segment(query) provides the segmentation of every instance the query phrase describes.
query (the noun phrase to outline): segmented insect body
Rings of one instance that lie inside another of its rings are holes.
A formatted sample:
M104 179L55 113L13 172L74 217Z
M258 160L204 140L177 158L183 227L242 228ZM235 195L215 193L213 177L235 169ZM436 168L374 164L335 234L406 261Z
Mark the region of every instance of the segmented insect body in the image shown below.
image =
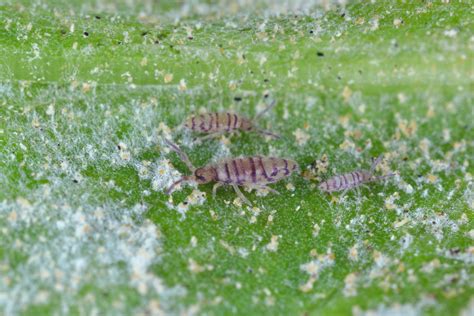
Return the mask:
M194 167L185 153L180 150L178 146L168 141L165 142L177 153L193 174L189 176L184 176L170 186L166 193L170 195L177 184L184 182L194 182L198 184L203 184L211 182L216 182L213 188L213 196L215 196L217 188L223 185L231 185L241 200L250 205L249 201L243 194L237 186L250 185L265 188L274 193L279 193L265 185L277 182L289 176L300 168L294 160L272 157L265 157L259 156L247 157L243 157L227 159L198 168Z
M253 131L258 133L276 138L278 138L278 135L262 129L255 125L254 121L250 119L234 113L226 112L213 112L204 114L190 116L186 120L183 125L186 128L194 132L207 134L211 137L227 133L239 131ZM256 116L256 120L275 105L275 101Z
M394 175L395 174L390 174L383 176L375 176L373 173L376 167L380 162L383 156L379 156L373 163L370 170L359 170L340 175L335 176L323 182L319 185L319 189L324 192L346 191L350 189L358 187L366 183L382 180L383 179Z

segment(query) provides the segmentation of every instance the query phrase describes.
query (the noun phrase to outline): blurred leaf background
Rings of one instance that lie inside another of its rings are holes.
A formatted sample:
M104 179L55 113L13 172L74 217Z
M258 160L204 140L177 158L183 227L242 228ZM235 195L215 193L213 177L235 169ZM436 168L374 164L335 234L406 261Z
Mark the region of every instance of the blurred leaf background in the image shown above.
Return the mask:
M6 315L95 314L211 314L284 314L337 315L394 314L471 315L474 308L473 281L474 236L473 147L473 5L468 1L387 2L279 1L4 1L0 6L0 311ZM315 179L294 176L273 186L281 195L243 192L254 204L253 208L242 206L231 188L222 188L212 200L211 185L184 187L168 198L161 191L187 169L162 143L162 138L173 136L197 167L230 156L265 154L293 158ZM258 124L282 135L282 140L268 140L256 134L244 134L208 141L198 146L178 127L189 114L210 111L230 111L253 117L270 99L276 100L277 105ZM340 173L370 168L371 158L384 154L384 160L377 173L397 172L397 176L342 196L323 194L316 189L318 182ZM309 167L315 160L320 166L317 172Z

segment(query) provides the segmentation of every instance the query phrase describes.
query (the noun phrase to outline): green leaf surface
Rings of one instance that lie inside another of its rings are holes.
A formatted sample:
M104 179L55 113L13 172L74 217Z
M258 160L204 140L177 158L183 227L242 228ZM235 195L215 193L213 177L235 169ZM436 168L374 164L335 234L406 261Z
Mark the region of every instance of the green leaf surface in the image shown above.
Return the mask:
M68 1L5 1L0 7L0 315L135 315L139 314L276 315L418 315L471 315L474 308L474 220L473 6L469 1L409 2L255 1L161 1ZM182 175L190 174L185 165L162 141L170 136L188 155L195 166L203 166L227 157L269 155L297 160L303 172L270 186L281 194L243 190L253 207L242 204L231 187L224 185L213 199L211 185L183 185L169 197L162 192ZM282 137L276 141L253 132L227 135L198 143L181 125L190 114L214 111L233 112L252 118L274 99L277 105L256 123ZM371 167L371 158L385 157L374 173L378 176L395 172L395 176L346 192L322 193L317 185L334 176Z

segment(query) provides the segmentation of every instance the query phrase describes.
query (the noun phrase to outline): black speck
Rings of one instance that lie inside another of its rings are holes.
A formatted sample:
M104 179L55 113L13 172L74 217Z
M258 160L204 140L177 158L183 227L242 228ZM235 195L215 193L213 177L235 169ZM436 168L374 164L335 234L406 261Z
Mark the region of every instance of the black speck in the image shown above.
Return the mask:
M269 82L269 79L264 79L265 84L266 83Z
M451 254L459 254L461 250L458 248L454 248L449 250Z
M64 35L68 32L66 30L62 30L60 31L62 35Z
M317 56L322 57L324 57L324 53L319 51L317 52Z
M310 30L309 33L312 34L315 32L312 30Z
M434 221L432 221L433 226L435 224L437 223Z
M58 143L57 146L60 147L60 143Z
M339 80L343 79L339 76L337 76L337 79Z
M186 205L189 203L186 201L184 201L183 204Z
M238 96L237 96L233 98L235 99L234 100L238 102L242 100L242 97Z
M74 183L78 183L78 180L74 179L73 181Z
M141 36L145 36L150 33L147 31L145 31L141 33Z
M159 44L161 42L159 40L155 40L154 43L155 44Z
M88 35L89 37L89 33L87 31L82 34L87 37Z
M408 157L404 157L403 160L403 161L407 161L408 159Z
M101 17L97 15L94 17L99 20L101 19Z
M122 41L118 41L117 44L121 45L122 43Z
M342 19L343 18L344 18L346 14L345 12L340 15Z
M269 94L267 92L265 95L264 93L264 98L268 98L269 96Z
M121 150L121 146L119 145L117 145L118 150Z
M359 74L362 74L362 70L358 70Z
M193 36L188 36L188 38L187 36L188 40L193 40Z
M248 268L247 271L249 273L253 273L253 269L252 268Z

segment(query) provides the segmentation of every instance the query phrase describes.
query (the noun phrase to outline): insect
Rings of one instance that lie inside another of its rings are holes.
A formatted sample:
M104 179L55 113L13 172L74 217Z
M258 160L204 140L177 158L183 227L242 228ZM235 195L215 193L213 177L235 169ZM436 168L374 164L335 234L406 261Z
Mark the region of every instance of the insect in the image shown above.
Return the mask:
M186 128L194 132L208 134L205 136L199 139L202 140L214 137L218 137L226 133L230 133L238 131L251 131L275 138L279 138L279 136L269 131L259 128L254 122L260 118L265 113L275 106L276 102L275 100L258 114L253 120L234 113L226 112L214 112L191 116L186 119L183 125Z
M394 175L393 173L383 176L376 176L373 174L377 165L381 162L383 156L379 156L372 164L370 170L359 170L344 174L335 176L323 182L318 186L321 191L326 192L331 192L344 191L342 198L349 189L356 188L367 183L381 180L389 177Z
M228 185L232 186L239 198L248 205L252 205L239 189L239 186L254 186L268 189L270 192L278 194L279 192L271 188L267 187L267 184L275 183L289 176L294 172L300 170L298 165L294 160L280 158L256 156L225 159L216 163L209 164L199 168L195 168L190 161L187 155L176 145L165 139L166 144L174 151L176 152L192 173L192 175L184 176L173 184L167 189L166 194L171 194L176 186L180 183L187 182L194 182L198 184L203 184L211 182L216 182L212 190L214 199L218 187L224 185Z

